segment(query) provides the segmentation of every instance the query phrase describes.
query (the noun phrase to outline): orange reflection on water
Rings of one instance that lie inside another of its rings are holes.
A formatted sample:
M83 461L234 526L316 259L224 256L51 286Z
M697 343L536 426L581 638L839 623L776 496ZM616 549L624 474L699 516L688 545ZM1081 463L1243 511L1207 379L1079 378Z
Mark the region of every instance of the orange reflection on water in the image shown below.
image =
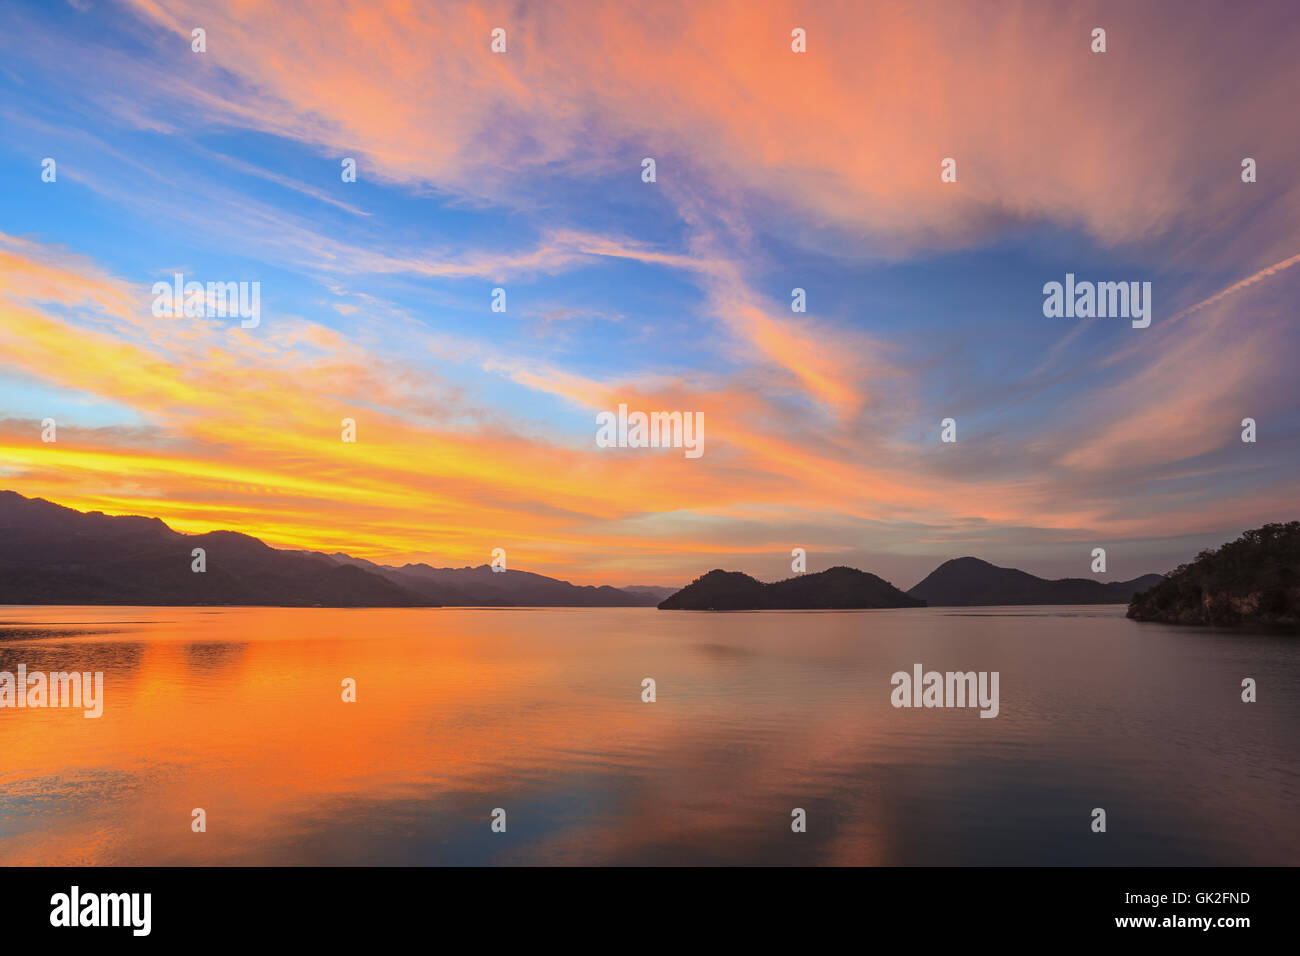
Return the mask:
M104 671L104 714L96 720L62 709L0 709L0 858L10 865L93 864L895 863L1286 862L1300 846L1293 818L1294 712L1217 705L1209 692L1249 654L1264 683L1296 680L1296 654L1260 653L1253 639L1141 629L1115 609L919 609L834 613L705 614L647 609L512 609L0 608L0 669ZM889 705L890 673L915 661L949 669L999 669L1004 697L998 719L982 720L975 711L895 710ZM1100 790L1132 823L1123 840L1090 841L1076 806ZM792 809L807 810L808 832L790 832ZM507 810L507 833L489 829L496 807ZM645 676L657 681L657 702L640 700ZM193 809L206 811L206 833L191 832ZM357 703L342 700L344 679L356 680ZM1249 793L1221 783L1251 777Z

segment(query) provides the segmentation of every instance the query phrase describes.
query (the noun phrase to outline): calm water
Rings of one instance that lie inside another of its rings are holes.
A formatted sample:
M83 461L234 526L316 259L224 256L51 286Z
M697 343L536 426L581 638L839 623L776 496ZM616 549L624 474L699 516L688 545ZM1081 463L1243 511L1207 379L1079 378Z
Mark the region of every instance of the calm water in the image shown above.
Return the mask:
M380 610L0 607L0 671L104 671L105 715L89 721L76 709L0 709L0 862L7 864L634 864L638 863L1023 864L1297 864L1300 860L1300 638L1218 633L1128 622L1119 608L919 609L854 612L690 613L635 609ZM888 678L918 662L933 670L999 670L1001 714L981 720L976 710L893 709ZM1241 703L1241 678L1256 678L1259 703ZM1108 833L1089 831L1093 807L1106 808ZM497 806L507 812L507 833L492 833L489 818ZM790 832L794 807L807 810L808 832ZM341 681L356 679L358 702L341 702ZM207 812L207 833L191 833L191 810ZM658 700L641 702L643 677L656 679Z

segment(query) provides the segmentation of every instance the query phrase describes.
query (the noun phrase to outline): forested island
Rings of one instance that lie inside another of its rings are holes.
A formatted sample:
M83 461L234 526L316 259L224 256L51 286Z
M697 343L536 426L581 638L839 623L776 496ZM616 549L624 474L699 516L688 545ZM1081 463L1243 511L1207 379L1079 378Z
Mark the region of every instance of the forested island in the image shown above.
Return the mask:
M1246 533L1215 550L1201 552L1192 563L1181 565L1153 587L1135 596L1130 603L1127 616L1135 620L1194 625L1229 626L1252 624L1292 628L1300 627L1300 521L1268 524Z

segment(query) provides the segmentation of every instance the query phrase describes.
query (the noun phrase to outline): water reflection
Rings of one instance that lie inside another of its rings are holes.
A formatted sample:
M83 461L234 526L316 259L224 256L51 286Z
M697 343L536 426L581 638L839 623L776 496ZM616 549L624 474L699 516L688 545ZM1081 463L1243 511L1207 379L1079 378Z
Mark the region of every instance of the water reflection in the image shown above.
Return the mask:
M485 864L518 863L705 864L1064 864L1295 863L1300 844L1294 809L1300 788L1294 688L1300 675L1300 645L1285 636L1228 634L1134 624L1117 608L941 610L713 615L640 609L426 610L7 608L0 612L0 669L104 670L105 712L97 721L70 710L0 710L0 851L8 864ZM916 662L942 670L1000 670L1001 715L984 721L972 710L896 710L889 705L889 675ZM1260 704L1240 703L1241 677L1260 683ZM1107 808L1109 833L1091 834L1090 810ZM507 809L507 834L489 830L494 807ZM808 832L791 833L791 810L807 810ZM657 702L641 703L641 679L657 680ZM189 830L195 807L207 811L207 833ZM341 701L343 679L356 680L357 703Z

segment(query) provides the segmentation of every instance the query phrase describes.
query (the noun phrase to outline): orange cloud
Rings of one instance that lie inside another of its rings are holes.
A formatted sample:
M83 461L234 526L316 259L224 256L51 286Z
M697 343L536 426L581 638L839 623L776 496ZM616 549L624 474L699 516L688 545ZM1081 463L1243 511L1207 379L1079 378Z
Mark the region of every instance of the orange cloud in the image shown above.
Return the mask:
M724 195L740 183L807 227L831 225L844 237L886 237L891 255L916 246L970 242L1005 218L1044 218L1084 227L1107 243L1141 238L1173 227L1244 217L1236 171L1241 155L1268 154L1272 168L1288 168L1297 158L1295 138L1276 127L1299 69L1283 32L1269 33L1267 9L1173 29L1163 8L1017 6L994 14L980 6L945 3L799 4L782 0L676 0L641 9L620 4L558 2L522 8L510 3L422 4L360 0L313 4L151 2L136 3L141 16L171 31L180 94L239 123L316 144L330 155L364 155L370 176L499 197L526 194L529 173L561 162L576 171L627 162L631 184L642 155L658 156L666 184L685 176ZM198 73L188 49L190 23L206 23L212 46ZM1184 69L1203 60L1207 42L1234 70L1234 85L1214 71ZM508 54L489 52L489 31L499 25L509 32ZM958 182L941 184L938 165L947 156L957 160ZM1105 21L1109 51L1091 53L1091 30ZM626 148L596 155L589 147L593 132ZM808 53L790 52L792 27L807 30ZM1242 145L1226 155L1204 148L1207 141ZM1283 201L1293 216L1300 204L1294 189ZM1140 166L1108 160L1137 153Z
M716 527L677 528L667 537L644 521L646 514L727 516L774 501L798 500L807 509L880 517L934 511L946 494L940 483L839 458L837 446L810 442L768 427L772 409L763 397L733 386L686 387L677 382L599 384L579 377L513 369L514 380L597 410L630 401L635 407L699 409L706 413L706 458L691 462L676 452L643 454L597 449L592 440L548 439L490 427L460 428L409 418L405 383L419 377L414 368L365 352L326 328L286 320L257 340L244 330L202 320L131 321L132 286L88 267L86 261L30 248L25 256L9 244L6 294L0 298L0 338L4 367L52 386L101 396L135 411L148 426L90 430L61 422L57 443L42 443L35 423L0 423L0 452L14 487L76 507L155 514L184 531L232 526L282 546L352 551L364 556L481 563L494 546L512 548L516 563L587 578L594 559L635 567L639 556L710 554L720 550ZM44 313L38 298L79 304L77 324ZM341 418L358 419L359 443L340 442ZM120 328L102 329L106 315L118 318Z
M980 475L945 476L934 453L863 432L855 418L814 421L740 380L598 380L501 359L491 369L533 390L563 397L588 414L626 402L634 408L701 410L706 416L706 456L693 462L672 449L647 454L594 447L594 415L587 436L527 434L493 425L462 426L410 413L413 389L436 390L425 368L365 350L329 329L289 319L253 334L212 320L149 320L147 297L81 258L0 237L7 267L0 293L0 366L46 385L95 395L130 408L147 424L91 429L61 422L57 443L42 443L36 422L0 421L0 453L6 485L75 507L156 515L186 532L231 526L281 546L343 551L378 560L478 564L498 545L508 548L513 563L585 582L619 577L679 584L694 555L702 570L716 556L785 550L798 529L814 524L946 529L935 540L993 527L1045 528L1061 536L1157 534L1175 512L1186 528L1206 519L1195 495L1167 493L1147 500L1139 512L1118 508L1113 494L1089 494L1069 473L1187 458L1201 449L1187 443L1188 428L1229 400L1278 346L1264 331L1243 338L1223 318L1175 341L1115 402L1130 402L1109 428L1084 432L1082 446L1038 441L1047 470L1025 478L1023 460ZM856 400L856 393L837 391L837 371L814 354L807 377L831 405ZM1186 368L1219 360L1220 385L1186 379ZM1288 489L1276 485L1251 508L1283 508ZM340 442L339 422L344 416L358 419L359 442Z

